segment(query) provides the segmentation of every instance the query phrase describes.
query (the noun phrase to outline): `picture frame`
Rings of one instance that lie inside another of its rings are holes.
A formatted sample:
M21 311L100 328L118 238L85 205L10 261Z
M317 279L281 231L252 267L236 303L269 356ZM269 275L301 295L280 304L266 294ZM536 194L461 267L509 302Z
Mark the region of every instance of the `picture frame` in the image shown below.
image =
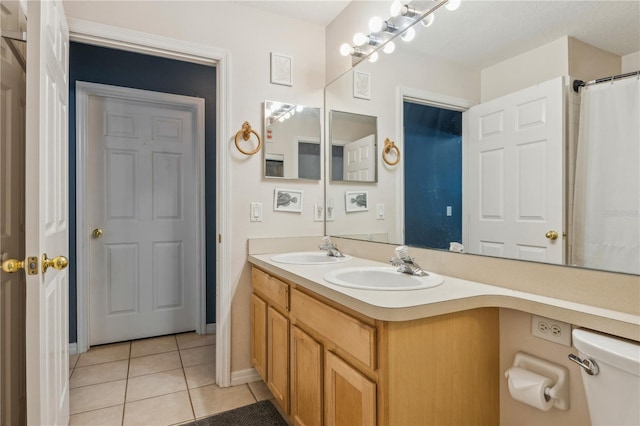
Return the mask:
M354 70L353 73L353 97L358 99L371 100L371 77L370 73Z
M345 209L346 213L362 211L368 211L369 209L368 191L345 191Z
M270 69L271 83L286 86L292 86L293 57L282 54L271 52L271 65Z
M293 212L301 213L303 206L303 191L290 189L276 188L274 192L274 211Z

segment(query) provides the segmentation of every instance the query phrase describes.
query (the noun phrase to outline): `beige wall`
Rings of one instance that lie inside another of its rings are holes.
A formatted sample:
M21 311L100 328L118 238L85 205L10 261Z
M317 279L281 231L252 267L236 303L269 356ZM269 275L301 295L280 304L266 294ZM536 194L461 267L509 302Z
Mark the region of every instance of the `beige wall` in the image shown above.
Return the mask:
M640 70L640 51L633 53L629 54L622 57L622 67L621 72L624 73L635 72Z
M569 64L568 75L582 80L587 81L619 74L621 71L621 57L578 40L570 37L569 40Z
M262 134L263 101L267 99L322 108L325 79L324 70L324 27L271 14L225 1L138 1L64 1L67 17L80 19L196 43L231 51L231 98L230 113L232 126L239 128L246 119ZM232 280L233 295L231 331L232 372L251 368L249 357L249 304L250 282L246 258L246 240L250 237L273 236L323 235L323 222L313 222L312 208L315 201L323 198L323 186L321 182L300 182L263 179L262 154L249 157L239 154L231 140L217 142L230 144L230 157L218 160L230 163L231 183L231 196L228 200L232 230L230 276ZM276 187L304 190L304 210L302 214L273 212L273 194ZM271 51L293 56L293 87L270 84L270 55ZM264 221L257 223L249 223L249 209L251 201L263 203Z

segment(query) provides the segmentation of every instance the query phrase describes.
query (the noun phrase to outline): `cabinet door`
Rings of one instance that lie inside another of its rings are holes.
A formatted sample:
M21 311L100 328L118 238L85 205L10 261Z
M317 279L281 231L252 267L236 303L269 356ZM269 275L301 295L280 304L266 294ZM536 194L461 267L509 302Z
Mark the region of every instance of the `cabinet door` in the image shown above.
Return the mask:
M371 381L348 364L330 352L325 351L325 389L324 393L325 403L325 424L329 426L355 426L359 425L368 426L376 424L376 384Z
M267 379L267 384L275 399L286 413L289 413L289 376L288 372L289 368L289 322L287 318L272 307L268 305L267 312Z
M292 330L291 343L291 418L294 426L317 426L322 425L322 394L323 390L322 363L322 346L302 330L294 326Z
M266 383L267 377L266 363L267 359L267 307L266 303L256 295L252 293L251 298L251 358L253 366Z

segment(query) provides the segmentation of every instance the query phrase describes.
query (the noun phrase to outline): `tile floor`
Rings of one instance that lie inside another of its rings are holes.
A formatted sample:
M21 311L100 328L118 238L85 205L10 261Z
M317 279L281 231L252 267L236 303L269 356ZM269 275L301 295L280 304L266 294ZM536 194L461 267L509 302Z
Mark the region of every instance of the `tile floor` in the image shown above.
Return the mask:
M155 426L181 424L263 400L273 398L263 381L227 388L220 388L215 385L215 335L198 335L194 333L179 334L94 347L84 354L70 356L70 425L151 425Z

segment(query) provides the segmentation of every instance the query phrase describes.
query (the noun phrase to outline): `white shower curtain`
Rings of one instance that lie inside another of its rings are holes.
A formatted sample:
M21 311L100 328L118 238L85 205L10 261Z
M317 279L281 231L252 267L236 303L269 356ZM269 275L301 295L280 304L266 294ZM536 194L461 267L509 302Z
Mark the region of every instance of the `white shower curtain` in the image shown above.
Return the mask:
M576 162L572 241L572 263L584 267L640 274L640 79L635 76L625 79L588 86L582 89L580 110L579 137Z

